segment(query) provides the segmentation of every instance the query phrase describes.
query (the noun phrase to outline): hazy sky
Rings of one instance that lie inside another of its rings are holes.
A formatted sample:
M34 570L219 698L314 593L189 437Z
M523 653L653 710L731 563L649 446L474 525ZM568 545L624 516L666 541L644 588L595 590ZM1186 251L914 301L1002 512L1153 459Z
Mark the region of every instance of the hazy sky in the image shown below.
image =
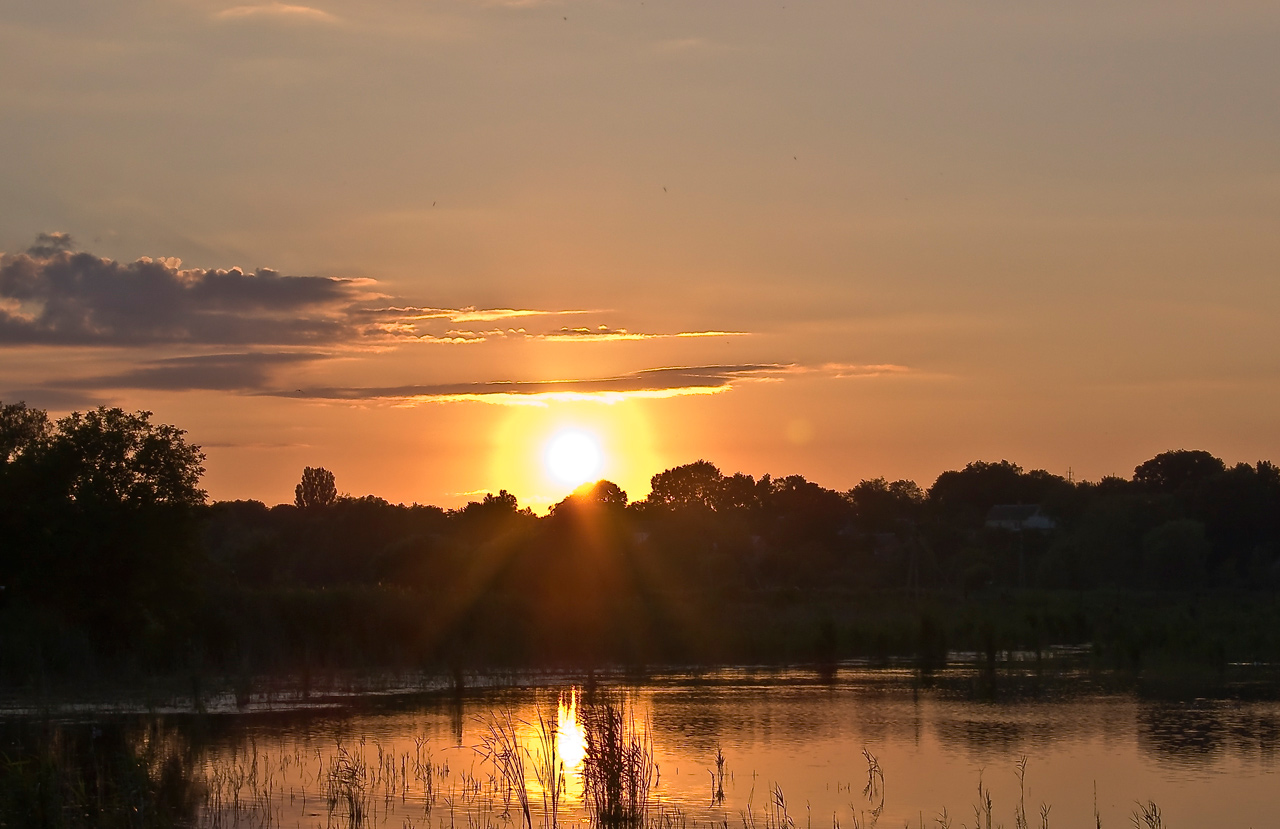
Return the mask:
M1087 478L1121 473L1166 448L1205 448L1230 462L1280 458L1280 6L1274 2L842 2L337 0L239 4L209 0L0 0L0 397L62 412L102 404L151 410L206 448L210 495L287 502L304 465L329 467L342 491L452 506L500 486L541 508L571 488L545 473L542 448L560 430L577 427L600 441L603 475L642 498L653 472L704 457L728 472L799 474L836 489L879 475L930 484L941 470L998 458Z

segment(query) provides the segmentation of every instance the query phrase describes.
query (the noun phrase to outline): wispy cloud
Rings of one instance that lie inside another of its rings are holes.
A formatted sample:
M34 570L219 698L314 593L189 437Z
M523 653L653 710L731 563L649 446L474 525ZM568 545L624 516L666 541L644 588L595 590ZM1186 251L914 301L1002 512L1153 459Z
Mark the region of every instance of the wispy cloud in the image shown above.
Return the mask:
M140 389L174 391L211 390L228 391L249 391L258 390L278 381L279 372L283 369L324 360L331 355L314 352L284 352L280 353L244 353L195 355L148 361L120 373L79 378L59 383L61 388L98 389Z
M473 306L459 309L452 309L410 306L387 306L389 307L367 309L363 312L371 317L384 317L402 321L418 321L441 320L455 323L476 322L489 322L514 318L548 316L577 315L601 312L582 309L549 310L527 309L479 309Z
M917 374L914 370L906 366L894 364L862 364L840 363L826 363L812 366L805 366L797 365L788 367L788 373L796 375L810 374L828 377L833 379L878 377L894 375Z
M806 366L791 364L743 364L654 368L606 378L479 382L442 384L415 384L386 387L327 387L263 392L267 395L312 400L385 402L412 404L439 402L475 402L513 406L543 406L552 402L581 401L615 403L630 399L656 399L690 395L705 395L725 392L742 383L778 381L797 375L823 375L835 378L870 377L908 373L910 369L900 366L837 364Z
M747 336L749 332L723 331L698 331L669 333L654 333L632 332L624 328L612 328L604 325L593 328L580 327L574 328L563 327L557 330L538 335L531 335L542 339L564 341L646 340L654 339L710 337L726 337Z
M542 333L532 333L524 328L478 330L449 329L441 335L425 334L413 335L417 342L452 345L481 343L496 339L523 339L565 342L589 342L634 341L680 338L721 337L734 337L749 336L749 332L731 331L697 331L666 333L633 332L626 329L602 325L594 328L584 327L563 327Z
M263 19L284 22L297 22L335 24L341 22L340 18L330 13L314 7L278 2L273 3L240 5L221 10L214 15L215 19L228 20Z

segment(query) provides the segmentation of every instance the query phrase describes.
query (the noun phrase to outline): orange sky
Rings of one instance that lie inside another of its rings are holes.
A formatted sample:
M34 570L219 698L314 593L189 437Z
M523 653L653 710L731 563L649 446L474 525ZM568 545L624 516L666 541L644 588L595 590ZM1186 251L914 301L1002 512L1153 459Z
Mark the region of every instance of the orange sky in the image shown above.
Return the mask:
M0 12L0 396L61 412L101 404L150 409L206 448L210 495L287 502L304 465L328 467L346 492L451 506L498 487L541 509L568 491L545 473L544 441L572 424L598 435L603 474L641 498L653 472L704 457L728 472L799 474L836 489L879 475L930 483L941 470L997 458L1083 477L1130 473L1137 463L1169 448L1205 448L1230 462L1280 458L1280 279L1280 49L1280 9L1274 3L872 4L567 0L309 3L133 0L20 5Z

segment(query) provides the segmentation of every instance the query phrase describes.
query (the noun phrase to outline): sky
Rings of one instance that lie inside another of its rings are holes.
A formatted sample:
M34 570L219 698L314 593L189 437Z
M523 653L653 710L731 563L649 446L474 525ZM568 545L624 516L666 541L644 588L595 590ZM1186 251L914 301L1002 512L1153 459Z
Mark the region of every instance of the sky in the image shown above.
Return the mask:
M1273 2L756 2L752 0L299 0L295 3L228 0L0 0L0 397L62 413L103 405L150 411L204 448L210 498L289 502L304 465L329 468L341 492L452 507L501 488L541 511L574 488L546 458L555 437L573 431L596 447L584 470L643 498L654 472L704 458L730 473L800 475L837 490L877 476L929 484L944 470L1000 458L1080 479L1132 474L1133 466L1169 448L1207 449L1230 463L1280 457L1280 6Z

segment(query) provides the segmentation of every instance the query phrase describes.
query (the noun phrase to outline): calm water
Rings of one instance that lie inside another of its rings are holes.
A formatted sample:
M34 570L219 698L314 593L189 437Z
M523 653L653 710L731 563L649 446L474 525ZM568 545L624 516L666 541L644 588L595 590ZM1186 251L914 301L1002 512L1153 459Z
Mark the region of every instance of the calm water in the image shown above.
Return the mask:
M910 672L843 670L827 683L810 674L727 672L706 676L667 676L622 691L639 728L648 733L660 772L652 799L674 821L697 824L816 827L871 825L880 805L879 826L935 826L944 808L955 826L973 826L979 780L990 790L995 822L1012 827L1019 794L1016 762L1026 756L1025 803L1031 825L1040 826L1039 805L1048 803L1051 827L1093 827L1095 802L1104 827L1128 827L1137 801L1156 801L1168 827L1276 826L1279 803L1276 749L1280 726L1280 703L1228 701L1156 702L1094 690L1065 678L1051 690L1002 691L995 701L974 700L972 680L959 673L943 675L932 688L920 688ZM540 719L565 765L567 785L558 816L563 824L583 821L579 767L582 742L572 685L470 692L460 700L448 698L363 712L279 710L214 717L201 740L201 767L209 792L203 822L222 825L341 826L355 798L367 825L395 827L496 827L521 825L519 805L480 752L496 716L508 717L530 753L525 762L534 826L546 820L537 774ZM723 803L715 799L717 750L724 756ZM879 766L875 789L867 793L870 756Z

